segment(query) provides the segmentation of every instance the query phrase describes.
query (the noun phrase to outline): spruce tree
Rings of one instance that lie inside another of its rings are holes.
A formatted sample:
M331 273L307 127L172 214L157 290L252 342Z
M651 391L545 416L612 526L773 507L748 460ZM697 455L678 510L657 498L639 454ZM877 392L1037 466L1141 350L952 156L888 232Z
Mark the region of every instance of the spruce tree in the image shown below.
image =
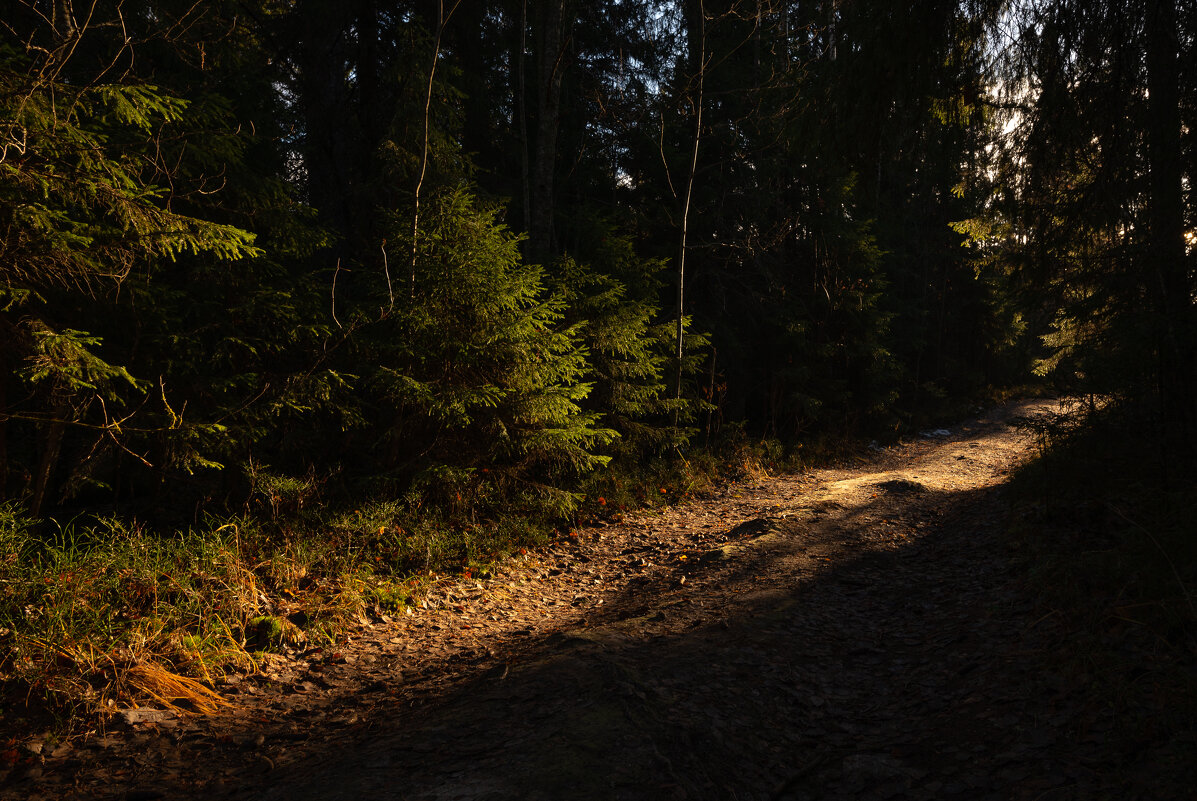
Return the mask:
M81 26L71 18L48 19L22 1L5 20L0 41L0 163L0 277L4 410L0 473L8 495L27 496L34 515L47 505L68 431L89 454L109 443L144 461L127 440L136 408L157 402L166 419L151 426L170 428L182 424L154 375L135 379L122 364L130 355L105 348L99 335L80 328L80 321L102 317L127 283L145 278L165 264L200 254L229 261L259 254L252 234L239 227L176 210L176 192L192 180L169 155L183 129L203 127L204 108L123 68L133 56L134 40L111 36L121 19L96 15ZM89 461L84 458L69 478L59 475L65 487L88 479Z
M441 191L429 200L417 248L416 296L403 299L382 318L362 326L354 342L368 391L372 436L377 437L379 462L394 487L414 489L418 497L430 498L451 507L463 502L483 514L499 512L499 502L537 514L559 516L572 510L577 500L568 490L570 480L607 462L595 449L612 440L616 432L599 425L599 414L581 408L592 387L586 382L587 354L580 342L578 327L563 324L564 300L546 292L542 268L523 263L516 238L497 222L498 209L481 203L470 191L461 188Z

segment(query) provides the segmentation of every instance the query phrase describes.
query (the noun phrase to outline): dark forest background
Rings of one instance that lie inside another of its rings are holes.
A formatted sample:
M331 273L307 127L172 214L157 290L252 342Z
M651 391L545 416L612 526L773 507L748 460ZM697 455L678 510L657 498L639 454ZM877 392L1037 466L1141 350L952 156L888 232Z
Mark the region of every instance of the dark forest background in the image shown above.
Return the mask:
M583 516L690 491L700 464L726 462L755 447L763 461L848 441L891 441L1030 383L1074 396L1139 442L1168 492L1185 490L1197 429L1194 308L1197 6L1172 0L860 2L856 0L394 0L8 0L0 17L0 492L10 571L140 542L236 535L246 565L284 556L307 566L367 558L381 576L479 563ZM274 567L254 574L277 590L300 587L303 576ZM229 634L243 643L258 602L250 597Z

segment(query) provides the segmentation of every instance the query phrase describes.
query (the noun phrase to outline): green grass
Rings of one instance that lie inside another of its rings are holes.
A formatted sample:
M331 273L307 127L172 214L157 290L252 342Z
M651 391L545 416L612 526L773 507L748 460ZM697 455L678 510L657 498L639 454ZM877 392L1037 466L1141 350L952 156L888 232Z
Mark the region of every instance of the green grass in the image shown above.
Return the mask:
M157 696L149 673L196 677L211 681L212 676L230 666L244 667L250 664L240 641L246 618L261 605L258 578L237 555L235 528L225 527L207 533L160 537L113 520L39 531L10 504L0 508L0 536L6 556L0 568L0 627L5 655L0 665L5 680L27 685L59 709L101 711L135 699L172 702ZM203 696L180 692L175 701L204 708Z
M380 553L360 531L329 533L324 526L285 529L244 518L166 534L114 519L60 526L32 523L12 504L0 507L0 540L5 556L0 568L0 677L10 689L20 687L66 717L94 715L133 704L149 703L210 712L217 707L207 689L228 670L254 670L256 651L333 641L369 604L370 555Z
M220 704L211 691L220 675L232 670L254 670L261 651L307 647L336 641L352 623L371 610L392 613L413 604L444 573L484 579L503 555L547 542L553 531L541 521L515 516L486 522L450 518L431 509L417 515L399 502L378 502L343 511L282 514L277 504L266 515L217 521L182 532L160 532L114 518L64 524L30 521L16 504L0 504L0 677L10 709L0 709L0 724L22 716L15 699L29 699L68 721L96 718L135 704L165 705L198 712L215 712Z
M757 477L797 466L802 451L787 453L775 442L756 442L741 436L728 438L717 448L699 449L647 465L604 470L578 489L582 504L566 518L552 519L519 509L495 516L494 505L459 502L435 505L423 497L366 501L351 507L325 506L312 480L287 482L260 469L254 476L256 499L249 512L236 517L209 520L186 531L161 531L119 518L31 522L16 503L0 504L0 679L11 708L15 698L35 700L67 722L94 719L135 704L165 705L198 712L217 712L221 701L211 693L222 673L255 669L263 651L304 648L335 642L351 624L370 612L394 614L416 604L431 585L447 575L485 579L505 556L541 546L592 519L617 517L627 510L682 502L729 478ZM0 711L0 724L22 715L12 708Z

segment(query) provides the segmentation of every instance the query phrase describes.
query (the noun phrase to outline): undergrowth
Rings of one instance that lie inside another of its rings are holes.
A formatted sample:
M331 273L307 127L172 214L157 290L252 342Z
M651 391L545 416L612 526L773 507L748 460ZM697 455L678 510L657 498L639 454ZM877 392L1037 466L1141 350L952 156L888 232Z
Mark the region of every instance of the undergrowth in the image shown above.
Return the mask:
M113 517L62 523L30 520L17 503L0 504L0 676L4 689L0 726L11 726L29 700L58 716L60 725L104 717L129 706L149 705L199 713L216 712L223 702L214 690L220 677L231 671L255 671L262 652L323 647L336 642L350 624L369 614L405 614L433 583L448 575L484 580L507 555L539 546L594 519L618 519L626 510L676 503L710 490L717 481L764 475L797 464L776 445L738 437L715 449L697 450L642 466L603 471L578 489L583 500L569 519L555 521L516 515L479 521L470 509L440 510L402 500L380 500L348 508L327 507L308 484L297 488L256 477L268 489L260 503L236 517L207 520L185 531L165 532ZM303 504L289 496L303 491Z
M1166 433L1141 409L1125 402L1088 400L1055 420L1029 425L1038 437L1040 456L1021 470L1012 485L1017 508L1012 543L1025 560L1046 616L1064 616L1069 641L1061 644L1060 657L1064 672L1092 689L1093 695L1135 728L1138 739L1170 742L1177 748L1197 745L1197 533L1197 482L1192 455L1171 455Z
M394 503L378 503L324 517L314 515L265 521L247 516L166 534L112 518L58 525L29 521L15 504L0 505L0 639L0 676L11 698L22 695L39 700L64 721L99 715L140 703L210 714L222 704L212 691L218 678L231 670L255 670L260 652L327 646L370 610L396 612L414 604L426 586L444 572L486 573L491 563L509 549L540 543L547 535L518 520L455 527L431 514L412 520Z

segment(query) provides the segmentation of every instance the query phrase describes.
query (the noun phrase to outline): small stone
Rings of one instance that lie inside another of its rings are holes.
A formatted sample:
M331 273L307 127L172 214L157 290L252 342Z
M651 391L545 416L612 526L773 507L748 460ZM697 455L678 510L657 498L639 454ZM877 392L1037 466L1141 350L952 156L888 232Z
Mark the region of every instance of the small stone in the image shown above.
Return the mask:
M725 547L705 552L698 557L699 561L704 563L725 561L731 558L734 549L726 545Z
M176 716L171 712L164 710L149 708L135 708L117 711L117 716L127 725L131 727L139 725L160 724L173 721Z
M904 479L894 479L881 482L875 485L878 488L893 494L920 493L926 489L917 482Z

